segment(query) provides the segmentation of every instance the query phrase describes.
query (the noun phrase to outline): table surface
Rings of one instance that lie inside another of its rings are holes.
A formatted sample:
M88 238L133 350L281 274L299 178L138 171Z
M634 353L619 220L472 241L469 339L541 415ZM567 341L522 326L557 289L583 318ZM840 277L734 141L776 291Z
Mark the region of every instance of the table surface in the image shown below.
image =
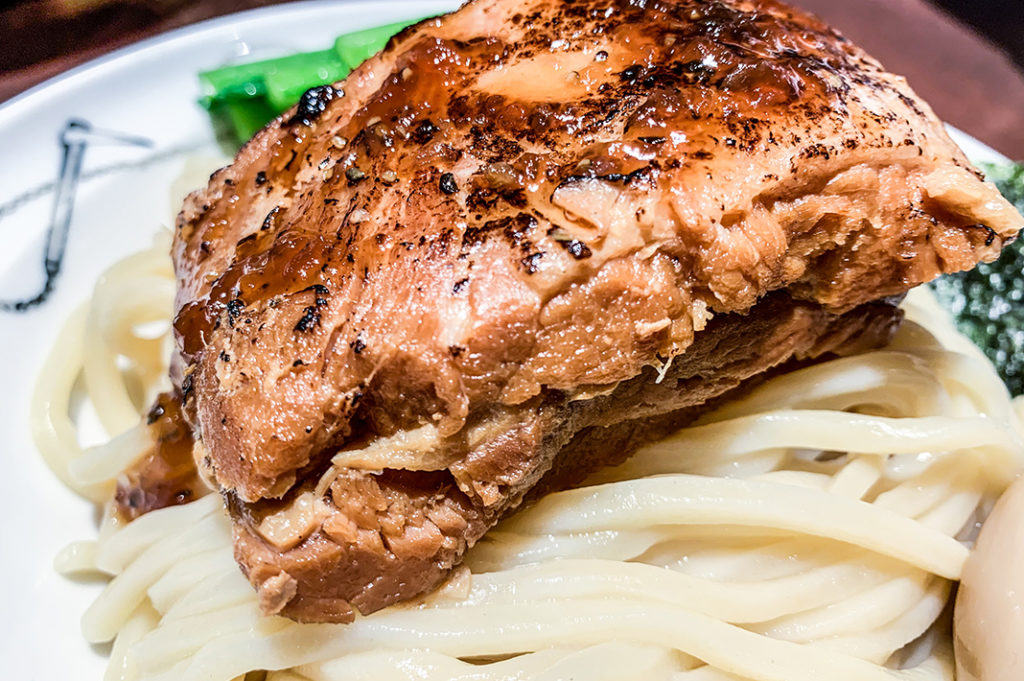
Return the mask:
M823 17L895 72L905 75L913 86L945 120L1010 156L1024 158L1024 72L1000 49L957 19L923 0L789 0ZM181 0L25 0L0 6L0 39L0 102L71 67L142 38L208 18L236 11L275 3L271 0L206 0L198 3ZM1024 41L1024 17L1011 17L1020 21Z

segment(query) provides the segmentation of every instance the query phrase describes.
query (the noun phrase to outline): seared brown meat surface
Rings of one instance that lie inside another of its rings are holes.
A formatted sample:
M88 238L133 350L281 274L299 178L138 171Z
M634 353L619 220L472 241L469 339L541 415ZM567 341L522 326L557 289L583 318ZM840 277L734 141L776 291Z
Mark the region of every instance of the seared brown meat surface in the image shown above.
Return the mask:
M901 317L894 301L867 304L843 315L832 315L811 304L796 302L784 294L774 294L748 315L728 314L716 318L664 375L650 368L604 395L575 401L565 392L551 391L522 409L521 419L471 450L465 459L444 472L346 471L332 482L325 500L313 503L312 484L299 487L279 504L234 504L236 554L259 591L266 610L276 611L284 597L297 593L280 611L298 620L344 620L350 617L352 605L366 613L435 588L459 561L468 547L526 494L533 496L579 484L589 471L621 462L640 446L668 435L704 412L708 401L748 389L755 378L776 366L829 354L851 354L884 344ZM458 488L458 476L498 482L509 494L501 503L487 508ZM290 525L286 542L266 542L265 517L289 508L275 518L286 518Z
M593 440L628 443L688 419L698 406L785 362L885 342L896 314L882 298L996 255L1021 227L1021 217L968 164L928 107L902 81L815 19L772 1L476 0L454 14L409 28L342 83L308 92L299 106L259 134L187 202L180 216L173 253L179 278L175 380L183 391L203 471L223 489L235 520L236 555L268 611L313 621L341 621L434 588L477 539L555 468L545 486L572 480L607 460Z

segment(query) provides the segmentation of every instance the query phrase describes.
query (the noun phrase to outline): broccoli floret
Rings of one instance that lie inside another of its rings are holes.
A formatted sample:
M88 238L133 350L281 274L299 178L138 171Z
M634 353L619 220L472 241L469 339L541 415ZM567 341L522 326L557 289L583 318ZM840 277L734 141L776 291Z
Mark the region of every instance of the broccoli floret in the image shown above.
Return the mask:
M941 303L951 311L960 330L979 346L994 364L1013 395L1024 395L1024 237L1005 248L1000 258L995 263L981 264L971 271L943 277L932 284ZM1016 164L998 165L985 165L984 170L1005 196L1024 212L1024 166Z

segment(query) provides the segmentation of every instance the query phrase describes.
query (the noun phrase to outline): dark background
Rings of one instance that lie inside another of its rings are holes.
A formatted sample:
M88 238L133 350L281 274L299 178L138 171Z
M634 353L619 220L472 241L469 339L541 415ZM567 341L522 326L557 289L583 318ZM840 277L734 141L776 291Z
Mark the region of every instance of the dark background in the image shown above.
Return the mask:
M934 107L941 117L1009 155L1024 159L1024 0L788 0L823 17L883 62L890 70L906 75L912 86ZM150 35L234 11L277 3L273 0L209 0L194 2L179 0L0 0L0 102L77 64Z
M932 2L971 26L997 44L1010 54L1018 66L1024 67L1024 0L936 0Z

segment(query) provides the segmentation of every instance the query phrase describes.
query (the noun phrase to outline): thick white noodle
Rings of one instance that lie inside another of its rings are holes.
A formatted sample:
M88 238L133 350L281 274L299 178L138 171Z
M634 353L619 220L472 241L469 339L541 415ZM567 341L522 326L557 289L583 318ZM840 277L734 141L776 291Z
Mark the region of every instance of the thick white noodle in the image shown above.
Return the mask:
M637 454L621 466L599 472L580 489L556 493L501 523L478 544L445 587L419 602L389 608L346 625L310 625L260 615L254 593L232 560L230 524L218 495L150 513L124 526L108 514L96 541L76 544L56 560L62 572L103 572L111 581L82 620L89 641L114 641L107 681L243 681L248 673L267 669L266 681L552 680L799 681L953 681L947 633L934 629L969 550L961 539L1018 472L1024 460L1019 414L990 365L955 330L925 293L915 292L906 303L910 320L888 348L855 357L833 360L780 376ZM163 238L153 249L115 266L99 283L91 305L72 316L39 380L33 400L34 430L41 453L66 484L99 504L109 500L119 474L149 447L139 414L166 385L167 324L174 287ZM108 442L85 449L70 412L75 389L80 389L110 435ZM917 638L915 662L905 670L891 667Z

